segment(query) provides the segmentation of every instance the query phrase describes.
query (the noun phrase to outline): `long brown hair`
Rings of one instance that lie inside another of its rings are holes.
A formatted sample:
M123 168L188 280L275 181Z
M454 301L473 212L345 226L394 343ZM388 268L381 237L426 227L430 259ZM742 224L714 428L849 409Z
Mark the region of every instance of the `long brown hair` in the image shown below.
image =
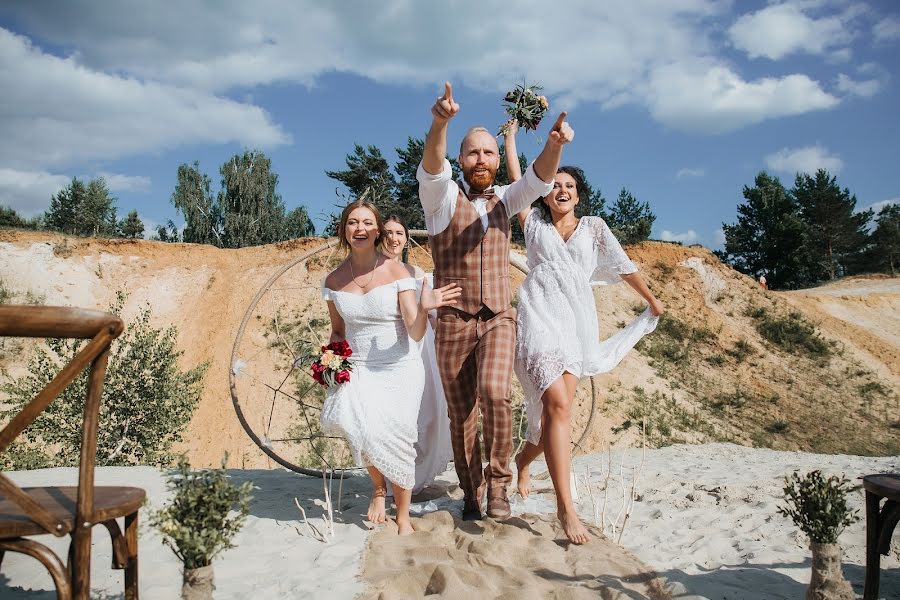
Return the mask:
M384 223L395 222L402 226L406 235L407 241L403 248L401 256L401 260L404 264L408 262L409 242L410 239L408 226L405 220L400 216L396 214L390 214L384 221Z
M351 213L358 208L367 208L374 214L378 231L378 236L375 241L375 248L379 246L384 236L384 221L380 212L376 206L371 202L363 197L361 197L356 200L348 204L343 210L340 217L337 233L339 237L339 249L350 252L350 245L346 237L346 230L347 222Z

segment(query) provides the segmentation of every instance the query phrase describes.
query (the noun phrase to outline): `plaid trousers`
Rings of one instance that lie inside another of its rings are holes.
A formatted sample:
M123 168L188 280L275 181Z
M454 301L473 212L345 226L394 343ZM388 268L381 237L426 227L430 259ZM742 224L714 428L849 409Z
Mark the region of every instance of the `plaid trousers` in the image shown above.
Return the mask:
M461 487L468 498L474 498L477 491L485 480L490 488L509 485L511 478L509 463L512 447L512 420L510 393L516 331L516 310L510 307L488 318L482 313L476 316L451 308L440 309L435 340L437 360L447 401L455 466ZM484 446L489 461L482 474L482 459L477 426L479 401L483 419Z

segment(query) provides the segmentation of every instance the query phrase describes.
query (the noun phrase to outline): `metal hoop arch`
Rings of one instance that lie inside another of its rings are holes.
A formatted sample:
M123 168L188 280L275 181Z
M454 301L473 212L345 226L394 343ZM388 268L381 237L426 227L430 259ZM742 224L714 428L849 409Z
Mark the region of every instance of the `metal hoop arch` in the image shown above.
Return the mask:
M267 293L274 282L290 269L320 253L335 247L338 243L338 238L331 238L324 243L304 253L275 272L263 285L249 304L240 324L233 346L228 370L231 398L235 412L243 429L260 450L277 463L290 470L302 474L322 478L324 471L299 466L281 457L260 439L252 429L241 408L236 387L236 377L233 366L237 363L239 346L248 322L262 297ZM596 416L597 402L597 388L594 377L590 377L591 399L591 407L585 429L573 444L576 449L584 451L582 445L591 430ZM413 237L427 237L427 230L409 230L409 238L417 245L427 251L424 247L414 241ZM511 260L509 264L524 274L528 274L527 268ZM359 471L359 468L332 468L327 470L332 472Z

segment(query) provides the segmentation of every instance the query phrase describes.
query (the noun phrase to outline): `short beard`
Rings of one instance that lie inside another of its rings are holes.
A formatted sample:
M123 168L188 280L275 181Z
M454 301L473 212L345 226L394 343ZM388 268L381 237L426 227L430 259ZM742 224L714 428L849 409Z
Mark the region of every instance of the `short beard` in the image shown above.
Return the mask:
M469 185L472 192L479 193L484 191L492 185L496 177L496 169L491 169L488 165L486 174L477 176L473 175L474 169L468 173L463 172L464 179Z

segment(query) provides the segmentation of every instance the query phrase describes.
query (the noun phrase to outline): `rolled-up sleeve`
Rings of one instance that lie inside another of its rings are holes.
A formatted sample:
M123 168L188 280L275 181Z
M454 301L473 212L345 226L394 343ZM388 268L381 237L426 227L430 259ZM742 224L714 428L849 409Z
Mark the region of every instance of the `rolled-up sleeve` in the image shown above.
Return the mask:
M553 190L553 182L547 183L541 180L534 171L532 163L527 169L523 177L506 188L503 198L507 208L507 212L512 216L531 205L534 201L541 197L548 195Z
M429 174L420 163L417 170L416 176L419 183L419 198L422 205L429 234L435 235L447 227L452 217L453 211L458 193L457 185L452 181L452 170L449 160L445 159L440 173L436 175Z

